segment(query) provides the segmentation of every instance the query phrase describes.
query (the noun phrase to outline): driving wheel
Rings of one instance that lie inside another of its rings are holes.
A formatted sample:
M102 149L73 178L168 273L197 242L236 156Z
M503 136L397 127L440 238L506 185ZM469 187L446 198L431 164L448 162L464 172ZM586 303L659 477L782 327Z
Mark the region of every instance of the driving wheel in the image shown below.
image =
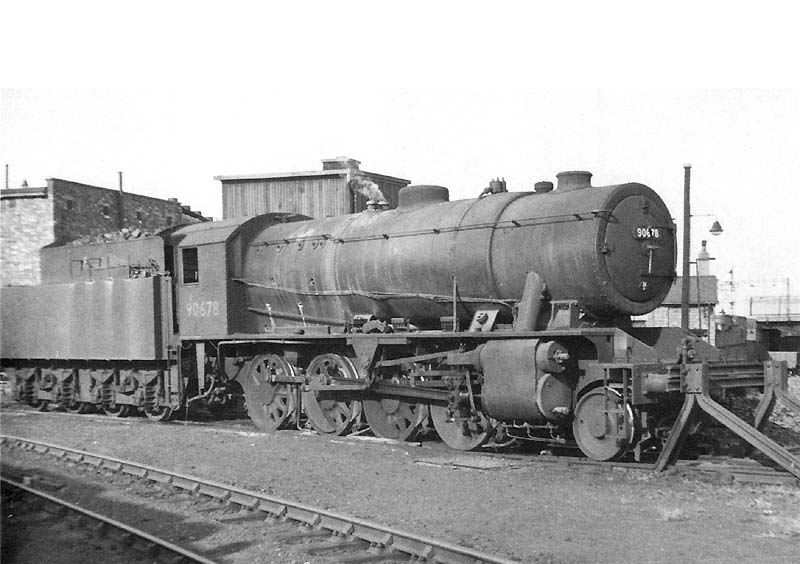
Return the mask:
M427 414L424 404L412 403L389 397L384 397L379 399L367 399L363 401L363 409L366 420L374 434L379 437L403 441L409 441L414 439L418 433ZM395 376L388 381L394 384L407 384L411 381L404 377Z
M291 385L274 381L278 378L295 378L295 367L283 357L277 354L257 355L249 364L244 375L239 377L244 393L248 415L257 427L264 431L273 431L285 428L290 425L295 411L295 397Z
M480 410L471 416L461 416L457 413L450 412L446 406L438 406L430 405L430 413L434 427L444 443L455 450L474 450L485 444L493 437L497 423L486 417Z
M359 419L362 407L360 401L343 397L341 393L327 391L310 390L302 394L303 407L311 425L318 433L323 434L343 435L349 432L354 423ZM334 384L336 380L357 379L358 373L351 359L343 355L328 353L315 357L309 366L306 374L310 383L316 382L325 385Z

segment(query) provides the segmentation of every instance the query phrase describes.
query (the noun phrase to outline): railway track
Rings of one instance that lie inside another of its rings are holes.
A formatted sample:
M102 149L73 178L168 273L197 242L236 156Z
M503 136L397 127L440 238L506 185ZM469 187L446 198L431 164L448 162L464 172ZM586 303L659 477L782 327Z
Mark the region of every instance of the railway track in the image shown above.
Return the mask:
M259 492L249 491L226 484L119 459L18 437L0 436L2 445L77 464L96 470L158 484L176 491L202 498L227 509L227 523L263 521L265 526L288 523L295 524L295 530L279 532L278 538L283 542L297 546L300 542L305 553L324 562L352 563L426 562L444 564L511 564L515 561L483 553L477 550L403 532L396 529L282 499Z
M723 456L701 456L695 460L679 459L665 472L670 473L680 473L717 481L767 485L783 485L800 487L800 480L789 472L761 464L755 460ZM629 471L646 473L655 471L653 463L624 461L596 461L582 456L572 455L550 455L520 454L513 452L497 452L483 451L463 452L448 450L451 456L437 457L431 462L421 458L420 464L487 469L485 465L470 463L481 458L501 458L506 462L501 466L506 467L522 464L538 463L583 469L590 471ZM247 432L236 428L244 424L250 426L250 421L246 419L233 420L195 421L189 420L180 422L184 425L213 428L234 433ZM58 417L76 417L82 420L93 419L105 423L153 425L152 422L142 418L109 418L105 416L75 415L59 412ZM333 441L344 441L361 440L355 436L329 437ZM22 412L41 416L41 411ZM456 460L454 463L448 462L448 458Z
M68 530L78 530L90 537L98 535L113 544L109 549L113 551L115 556L121 557L117 550L120 546L133 559L149 558L151 562L170 564L214 564L212 560L123 523L72 504L33 487L7 477L1 477L4 510L8 519L5 524L11 528L18 524L30 527L46 528L47 535L52 536ZM7 541L10 532L7 528L5 532Z

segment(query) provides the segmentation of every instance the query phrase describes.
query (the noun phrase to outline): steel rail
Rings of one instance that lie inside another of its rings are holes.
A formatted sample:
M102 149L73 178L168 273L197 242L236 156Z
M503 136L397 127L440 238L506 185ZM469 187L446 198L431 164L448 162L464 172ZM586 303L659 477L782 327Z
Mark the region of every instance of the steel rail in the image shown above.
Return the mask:
M350 539L364 541L370 548L372 561L378 561L382 555L386 560L391 560L393 555L407 555L420 561L442 564L519 564L519 562L433 539L412 534L364 520L247 490L219 482L157 468L147 465L19 437L0 435L0 443L12 447L19 447L36 453L87 465L99 470L125 474L239 506L251 512L259 511L265 513L265 519L272 518L294 521L300 524L330 533L336 543L340 545ZM366 561L361 557L355 556L352 561ZM349 560L345 557L338 560L345 563Z
M766 485L777 484L792 486L800 486L800 480L785 470L749 464L745 462L739 462L735 459L701 459L695 460L677 460L672 467L677 471L709 476L722 476L741 483L762 484ZM554 463L560 463L570 466L592 466L609 470L632 470L652 473L654 469L654 463L642 463L615 461L606 462L581 459L564 460L565 457L552 457Z
M58 511L65 511L76 515L80 518L97 523L104 536L112 537L111 531L116 531L127 545L132 546L139 539L145 543L142 552L158 561L194 563L199 564L215 564L215 561L209 559L145 532L100 514L88 510L6 477L1 477L0 481L5 484L58 507Z
M678 471L713 477L722 477L729 480L752 484L800 486L800 479L785 470L763 466L755 460L702 456L695 460L677 460L671 468ZM599 461L583 457L564 455L527 456L518 454L507 454L505 458L531 465L540 463L567 468L577 468L609 472L622 471L630 471L646 473L654 473L654 462L632 462L623 460ZM444 462L440 465L461 467L470 465ZM476 456L497 456L497 453L469 453ZM421 463L434 464L425 459L420 459Z

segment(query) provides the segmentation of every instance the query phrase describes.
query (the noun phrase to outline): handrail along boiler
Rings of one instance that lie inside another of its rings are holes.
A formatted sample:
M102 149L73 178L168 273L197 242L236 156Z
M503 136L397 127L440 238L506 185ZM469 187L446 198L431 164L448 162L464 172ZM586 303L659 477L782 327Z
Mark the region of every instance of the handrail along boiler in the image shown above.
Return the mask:
M410 186L401 190L397 209L374 207L355 215L318 219L283 213L170 228L157 236L109 244L42 249L43 283L40 287L3 289L3 364L16 375L20 399L40 406L55 403L80 412L96 407L118 415L137 408L159 420L185 405L238 406L243 398L255 425L271 431L299 424L303 416L318 433L343 434L366 423L377 436L410 440L429 420L447 444L460 450L517 439L576 445L589 457L603 461L652 453L661 468L677 454L696 410L706 411L781 464L798 473L796 457L758 432L777 398L793 402L785 393L786 363L726 365L717 350L676 328L633 328L629 317L653 311L663 300L675 279L675 226L662 199L650 188L637 182L596 188L585 171L559 173L557 187L541 181L533 193L488 189L477 199L450 201L448 190L440 186ZM768 391L754 425L740 426L710 395L753 387ZM56 323L40 311L47 306L69 317ZM7 317L17 331L6 340Z

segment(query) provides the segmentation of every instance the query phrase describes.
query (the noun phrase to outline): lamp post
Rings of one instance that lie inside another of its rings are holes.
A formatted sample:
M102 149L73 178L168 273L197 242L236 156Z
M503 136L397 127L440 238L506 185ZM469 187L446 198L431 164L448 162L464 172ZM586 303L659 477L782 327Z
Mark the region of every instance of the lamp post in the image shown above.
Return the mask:
M690 180L691 164L684 164L684 192L683 235L682 272L681 297L681 328L688 333L689 327L690 263L690 246L691 238L690 233L691 229L690 225L692 217L690 203ZM711 235L717 236L723 232L720 222L715 220L710 230ZM699 271L697 280L698 288L698 303L699 301Z
M681 327L684 331L688 331L689 327L689 303L690 251L690 221L691 217L690 202L690 178L691 164L684 164L684 188L683 233L682 275L681 294Z

